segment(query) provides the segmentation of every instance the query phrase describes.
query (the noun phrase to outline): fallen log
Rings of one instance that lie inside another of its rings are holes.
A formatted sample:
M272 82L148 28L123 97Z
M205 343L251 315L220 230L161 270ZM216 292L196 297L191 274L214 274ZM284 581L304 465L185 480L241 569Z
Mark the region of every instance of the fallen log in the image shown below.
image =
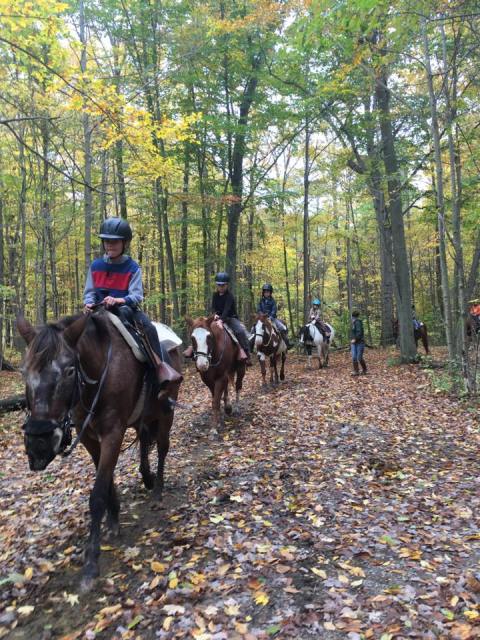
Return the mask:
M23 409L26 407L26 399L24 395L16 395L0 400L0 412L8 412Z

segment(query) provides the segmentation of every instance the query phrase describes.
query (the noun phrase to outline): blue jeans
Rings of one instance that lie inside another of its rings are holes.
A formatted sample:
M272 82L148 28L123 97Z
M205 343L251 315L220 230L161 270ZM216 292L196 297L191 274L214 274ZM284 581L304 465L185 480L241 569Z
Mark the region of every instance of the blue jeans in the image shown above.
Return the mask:
M363 354L365 346L364 342L360 342L362 343L357 343L351 344L351 350L352 360L355 361L359 362L364 359L363 358Z

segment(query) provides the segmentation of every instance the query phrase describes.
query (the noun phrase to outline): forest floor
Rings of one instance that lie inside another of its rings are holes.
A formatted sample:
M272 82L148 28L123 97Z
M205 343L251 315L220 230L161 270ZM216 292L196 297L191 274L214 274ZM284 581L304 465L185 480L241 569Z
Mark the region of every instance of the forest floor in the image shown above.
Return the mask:
M0 638L37 640L193 638L197 640L248 640L273 638L324 639L480 638L480 421L478 408L434 390L428 372L417 366L393 366L393 351L367 350L369 375L351 379L349 357L344 351L333 354L329 370L306 369L302 356L288 356L286 382L275 388L261 389L258 367L248 372L239 415L228 419L218 437L209 431L209 396L192 367L188 366L180 399L195 406L177 411L166 468L166 488L162 510L154 510L138 474L138 451L135 446L122 453L116 472L122 500L120 539L103 544L98 589L83 596L80 592L80 569L88 522L88 496L93 480L93 467L81 447L68 460L56 460L42 473L29 472L22 442L20 412L0 417ZM18 374L1 373L1 396L17 393L22 388Z

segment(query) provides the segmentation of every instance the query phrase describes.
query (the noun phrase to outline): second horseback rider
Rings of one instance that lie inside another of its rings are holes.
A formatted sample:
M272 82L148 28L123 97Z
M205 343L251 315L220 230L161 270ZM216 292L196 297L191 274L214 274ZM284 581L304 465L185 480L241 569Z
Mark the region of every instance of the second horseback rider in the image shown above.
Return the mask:
M143 331L153 352L158 382L161 393L165 392L170 395L169 390L182 381L183 377L165 361L156 329L146 314L141 311L138 305L143 301L143 289L141 267L126 253L132 238L132 231L128 221L118 217L110 217L102 222L99 235L104 251L103 257L94 260L90 266L87 276L84 293L85 312L91 312L95 306L101 304L121 318L125 324L137 324Z
M286 325L277 318L277 305L275 300L273 297L273 286L269 283L265 283L262 288L262 295L257 307L257 312L266 314L268 316L272 323L279 332L286 345L288 350L291 346L288 337L288 329Z

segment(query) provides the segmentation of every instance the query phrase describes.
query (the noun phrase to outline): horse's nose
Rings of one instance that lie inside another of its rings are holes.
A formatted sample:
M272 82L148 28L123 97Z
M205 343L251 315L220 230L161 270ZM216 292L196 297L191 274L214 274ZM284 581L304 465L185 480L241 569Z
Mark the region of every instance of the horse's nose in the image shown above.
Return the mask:
M209 366L209 362L207 358L200 356L198 358L197 356L196 366L199 371L204 372L208 370Z
M257 336L255 339L255 343L257 347L260 347L262 344L262 338L261 336Z

